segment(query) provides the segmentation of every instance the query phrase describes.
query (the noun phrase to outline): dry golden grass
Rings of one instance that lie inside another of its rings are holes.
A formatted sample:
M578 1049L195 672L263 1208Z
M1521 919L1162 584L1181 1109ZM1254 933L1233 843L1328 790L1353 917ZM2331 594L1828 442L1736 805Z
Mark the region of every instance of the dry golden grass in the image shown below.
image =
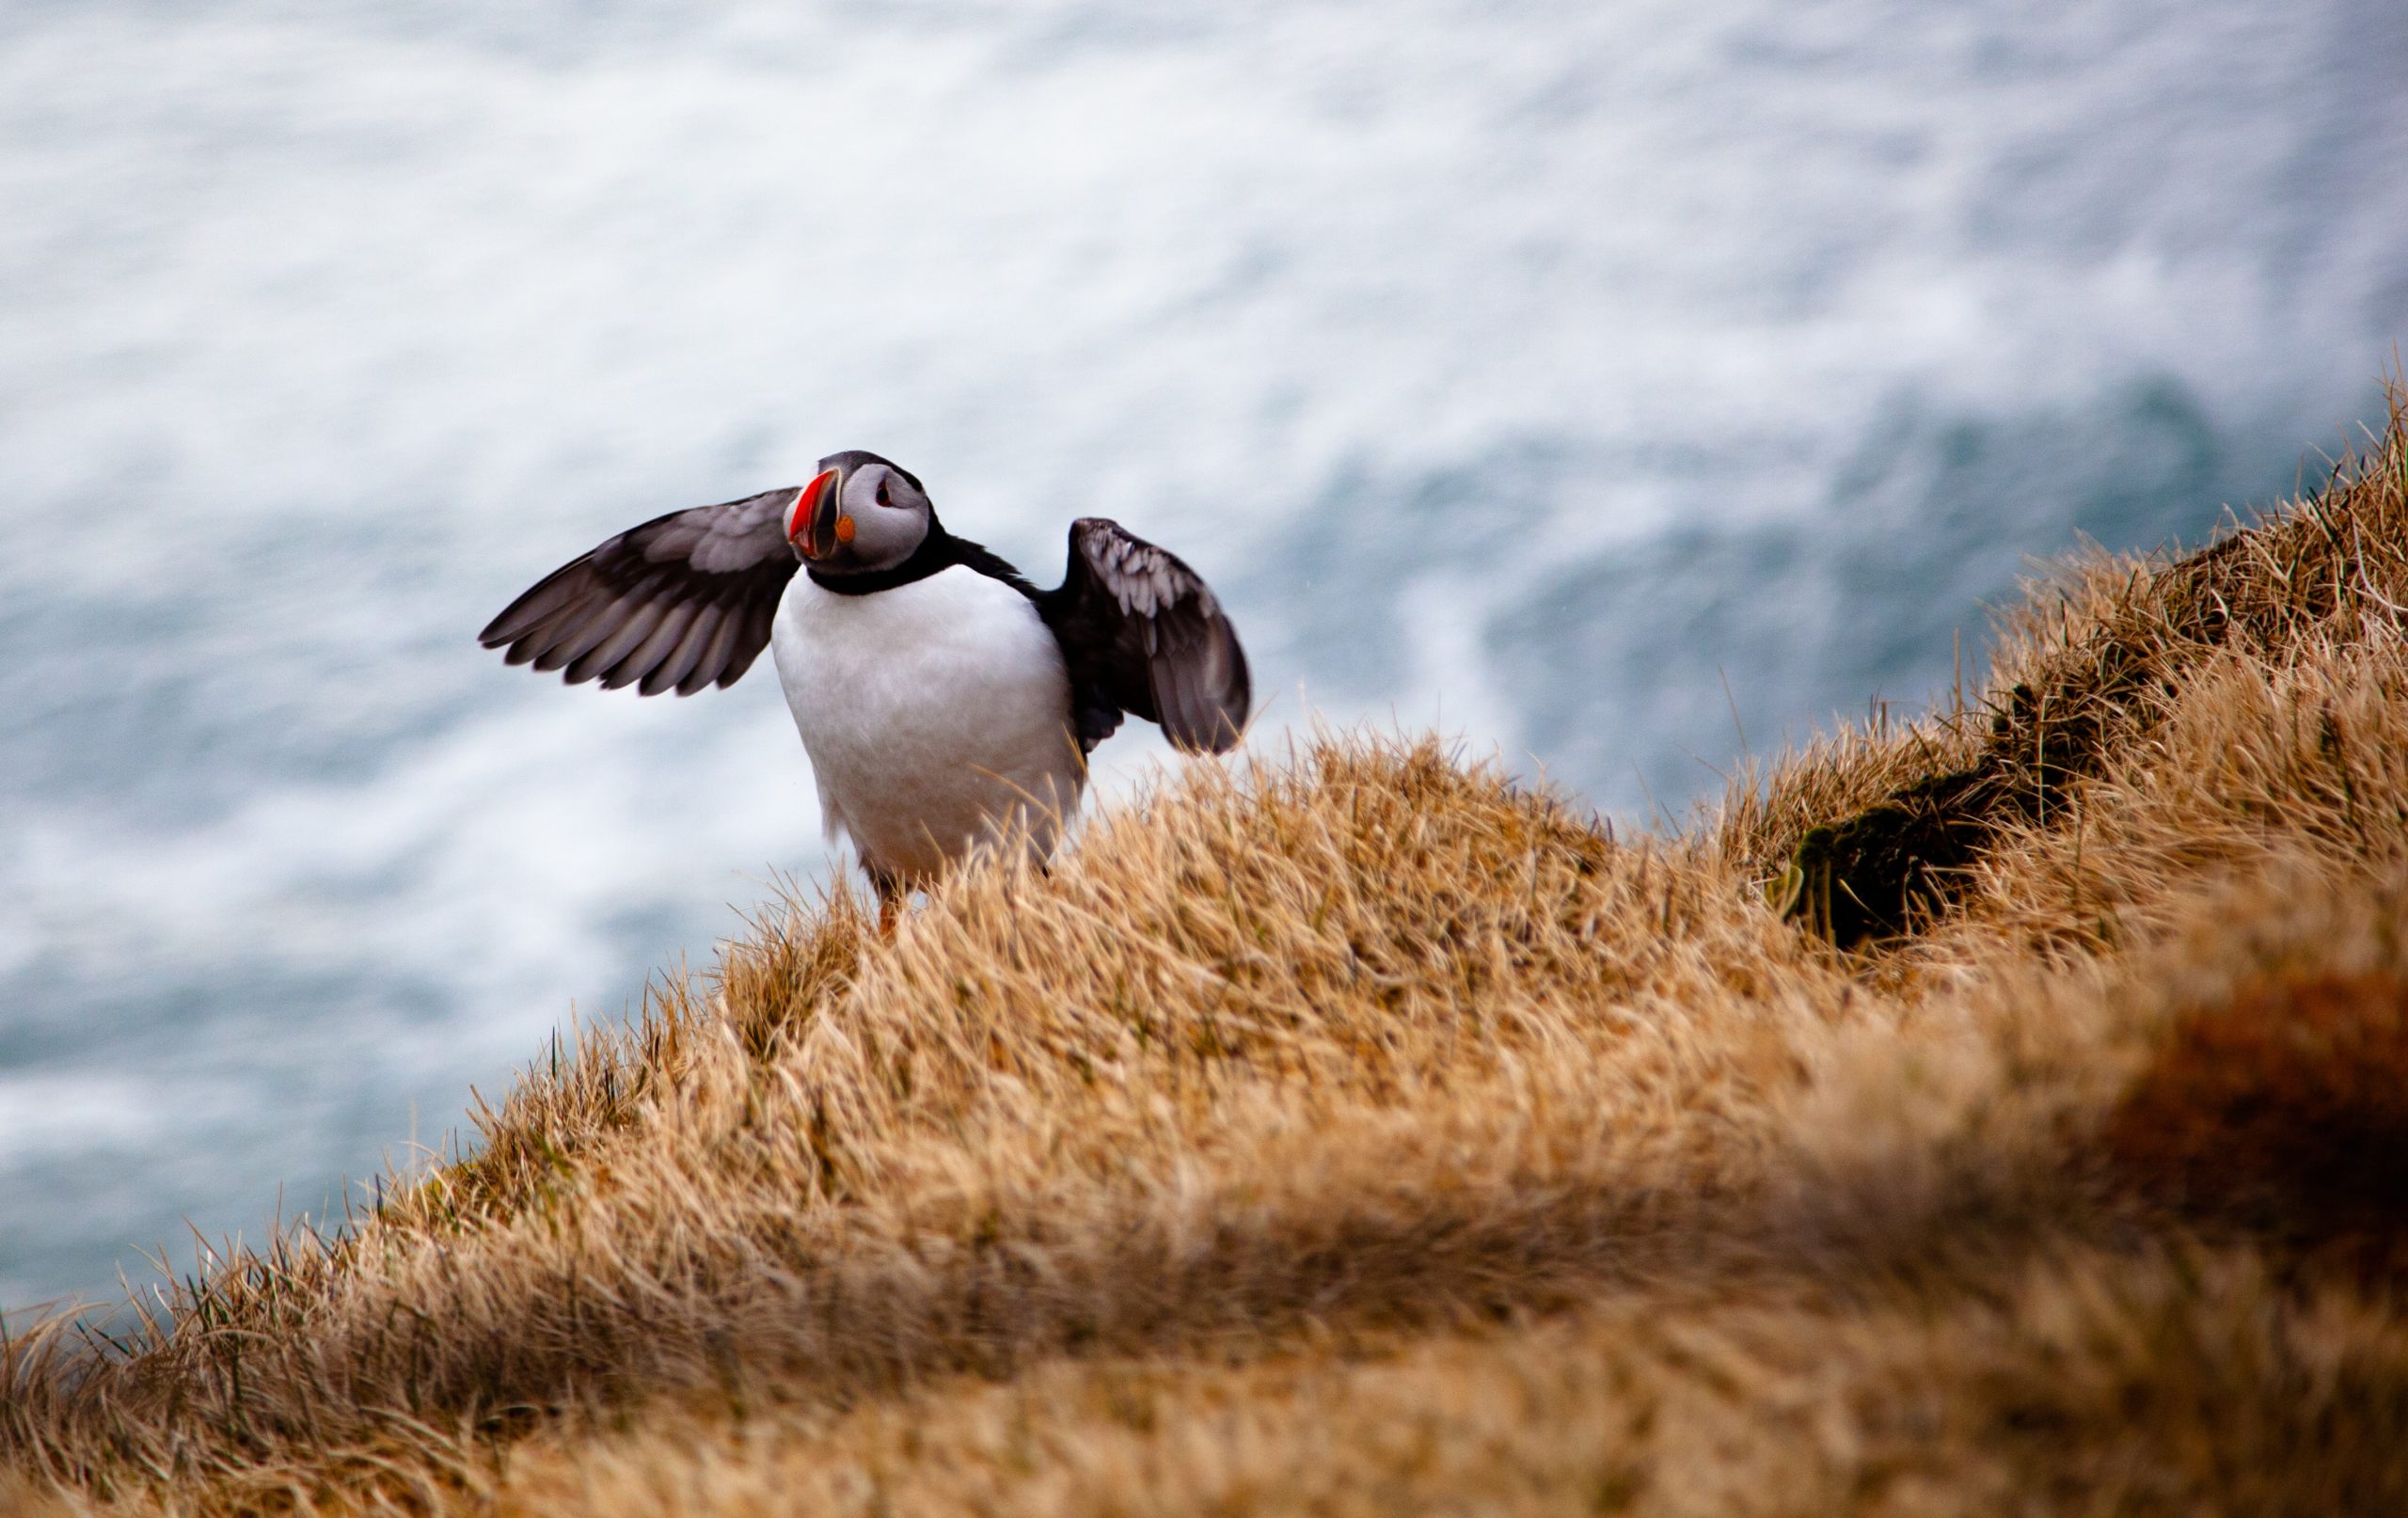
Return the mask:
M957 875L885 945L850 895L775 909L706 981L665 983L634 1030L586 1030L571 1057L519 1081L470 1159L417 1178L330 1247L303 1235L211 1267L120 1344L51 1325L6 1347L0 1505L70 1512L889 1512L2366 1513L2408 1510L2408 1252L2399 1248L2408 1011L2408 436L2393 432L2315 498L2179 563L2086 561L2036 592L2008 627L1984 709L1833 738L1782 762L1685 833L1615 839L1564 803L1421 742L1330 735L1227 769L1203 767L1091 828L1050 877L986 863ZM1844 884L1898 838L1957 849L1916 856L1890 933L1834 948L1834 911L1797 912L1807 864Z

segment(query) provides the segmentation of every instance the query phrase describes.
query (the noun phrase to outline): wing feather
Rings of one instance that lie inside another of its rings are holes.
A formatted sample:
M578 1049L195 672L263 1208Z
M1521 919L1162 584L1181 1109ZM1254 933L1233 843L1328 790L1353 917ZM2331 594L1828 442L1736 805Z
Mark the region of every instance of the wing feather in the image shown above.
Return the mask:
M673 682L660 681L662 667L673 658L689 628L704 609L689 600L674 606L629 661L640 676L637 686L639 695L654 695Z
M787 487L730 502L673 512L616 535L544 577L503 609L479 635L483 646L504 650L505 663L562 672L569 684L596 680L610 690L633 685L645 696L674 688L685 695L712 683L731 685L768 644L778 602L798 566L784 535L784 518L799 492Z
M556 571L522 595L486 628L482 639L488 647L519 640L550 620L591 587L590 565L584 558Z
M659 613L645 629L642 639L603 672L604 688L621 688L635 684L653 669L669 649L673 648L686 622L693 613L692 602L663 601L656 603Z
M727 608L692 669L680 678L676 689L680 696L690 695L709 686L722 674L748 620L741 607Z
M771 640L776 607L772 604L768 606L747 606L743 630L731 650L724 672L718 676L717 684L723 688L732 684L743 674Z
M631 618L641 602L633 593L600 600L596 609L581 618L559 617L545 625L546 645L533 663L536 672L549 672L576 663ZM578 676L564 676L575 684Z
M614 609L610 635L574 660L563 678L572 685L598 676L606 688L617 688L611 683L626 655L640 647L656 628L667 611L671 603L655 597L625 598L620 609Z
M725 609L714 605L699 608L675 645L644 678L640 693L654 694L681 686L702 656L725 616Z

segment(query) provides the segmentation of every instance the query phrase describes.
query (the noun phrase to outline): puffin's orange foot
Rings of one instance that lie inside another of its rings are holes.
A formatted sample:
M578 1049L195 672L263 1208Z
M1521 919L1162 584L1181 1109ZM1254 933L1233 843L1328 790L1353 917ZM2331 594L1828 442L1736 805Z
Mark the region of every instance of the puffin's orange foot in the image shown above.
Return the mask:
M879 868L864 863L864 871L868 875L879 904L879 935L882 941L893 941L909 890L903 879Z

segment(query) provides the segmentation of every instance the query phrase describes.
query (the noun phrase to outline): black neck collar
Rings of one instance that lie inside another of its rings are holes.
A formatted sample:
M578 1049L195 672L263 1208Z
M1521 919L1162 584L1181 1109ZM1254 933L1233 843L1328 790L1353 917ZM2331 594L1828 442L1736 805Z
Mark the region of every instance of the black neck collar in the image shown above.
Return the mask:
M1040 593L1007 561L978 544L951 534L931 514L928 535L908 559L887 569L841 575L823 575L814 567L805 569L814 583L833 593L860 596L906 585L959 565L1001 581L1035 602L1041 601Z
M928 532L911 556L899 563L881 570L829 575L808 565L805 570L814 583L830 592L847 595L863 595L894 588L926 578L964 561L960 551L962 541L952 536L932 514Z

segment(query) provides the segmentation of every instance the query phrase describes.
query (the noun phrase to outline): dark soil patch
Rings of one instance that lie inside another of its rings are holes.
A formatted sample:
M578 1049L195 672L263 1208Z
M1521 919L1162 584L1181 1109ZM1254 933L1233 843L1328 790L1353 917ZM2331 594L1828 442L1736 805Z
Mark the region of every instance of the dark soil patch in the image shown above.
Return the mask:
M1914 933L1959 904L1972 866L2002 830L2069 818L2080 782L2100 774L2170 712L2178 680L2211 651L2230 645L2267 658L2313 629L2368 609L2397 621L2398 608L2373 587L2408 581L2400 485L2379 466L2366 466L2289 514L2245 530L2150 574L2136 573L2095 630L2051 657L2039 677L2017 685L1994 703L1988 733L1972 765L1902 786L1867 809L1804 833L1772 895L1785 919L1846 950Z

